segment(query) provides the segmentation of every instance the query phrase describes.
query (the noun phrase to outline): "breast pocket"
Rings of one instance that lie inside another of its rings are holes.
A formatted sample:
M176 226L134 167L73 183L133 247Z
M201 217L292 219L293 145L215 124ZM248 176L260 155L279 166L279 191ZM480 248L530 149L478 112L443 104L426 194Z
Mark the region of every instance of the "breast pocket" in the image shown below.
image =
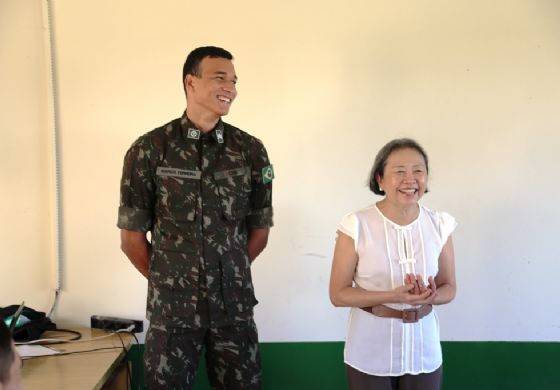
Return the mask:
M250 168L247 166L233 169L220 171L214 173L214 178L217 184L223 216L228 220L236 220L243 219L250 212L250 201L251 183Z
M169 251L177 251L185 253L196 253L197 232L196 226L198 196L200 188L200 172L159 167L157 174L157 196L156 219L154 233L154 246L158 249Z

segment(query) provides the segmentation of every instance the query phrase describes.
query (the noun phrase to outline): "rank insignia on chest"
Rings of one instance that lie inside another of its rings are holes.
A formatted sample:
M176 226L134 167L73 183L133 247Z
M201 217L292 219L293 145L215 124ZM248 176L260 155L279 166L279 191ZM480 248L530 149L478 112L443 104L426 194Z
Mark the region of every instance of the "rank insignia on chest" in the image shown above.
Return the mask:
M274 178L273 166L272 165L268 165L268 166L262 168L262 173L263 183L266 184L272 182Z
M217 129L216 132L216 136L218 143L224 143L223 134L223 133L221 129Z
M187 138L194 139L199 139L200 137L200 130L192 128L189 128L187 132Z

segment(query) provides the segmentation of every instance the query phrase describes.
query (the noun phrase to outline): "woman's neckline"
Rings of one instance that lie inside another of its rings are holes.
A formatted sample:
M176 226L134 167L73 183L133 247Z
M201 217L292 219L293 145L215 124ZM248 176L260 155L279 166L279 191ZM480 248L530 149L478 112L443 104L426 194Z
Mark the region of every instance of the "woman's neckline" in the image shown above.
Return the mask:
M378 206L379 202L375 202L377 203L374 203L374 207L379 214L387 221L392 224L399 227L405 228L415 224L419 219L423 211L423 207L419 204L418 205L419 211L418 209L418 214L410 223L406 224L400 224L394 221L385 215Z

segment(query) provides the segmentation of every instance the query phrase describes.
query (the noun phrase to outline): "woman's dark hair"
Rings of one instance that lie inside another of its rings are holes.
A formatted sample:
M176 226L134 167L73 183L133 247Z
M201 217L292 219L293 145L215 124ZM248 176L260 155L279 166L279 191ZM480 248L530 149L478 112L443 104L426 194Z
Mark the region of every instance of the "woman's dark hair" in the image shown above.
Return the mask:
M15 356L12 346L12 341L11 334L4 322L4 320L0 315L0 383L7 383L9 380L10 372L10 368L13 363Z
M399 139L394 139L381 148L377 154L369 176L369 187L371 191L378 195L385 195L385 192L380 189L377 178L382 178L383 174L388 158L394 152L403 149L412 149L421 154L425 162L427 174L429 172L428 157L424 150L415 140L408 138L401 138ZM428 192L427 188L425 192Z

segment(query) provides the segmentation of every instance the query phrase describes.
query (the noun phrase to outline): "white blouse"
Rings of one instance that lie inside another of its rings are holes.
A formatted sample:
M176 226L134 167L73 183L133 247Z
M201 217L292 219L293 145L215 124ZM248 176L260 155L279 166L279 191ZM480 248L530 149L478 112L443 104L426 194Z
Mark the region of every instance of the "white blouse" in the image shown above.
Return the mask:
M363 209L345 216L338 227L340 231L353 238L358 259L354 280L355 285L370 291L387 291L403 285L406 273L421 274L426 284L429 276L435 277L438 272L438 259L444 245L458 223L447 213L433 211L421 205L417 220L405 226L398 225L385 217L375 204ZM345 363L360 371L371 375L384 376L395 376L434 372L442 363L442 357L439 336L439 323L435 310L425 317L415 323L403 323L400 319L382 318L357 308L351 309L344 352ZM387 306L400 310L414 306L404 304L388 304Z

